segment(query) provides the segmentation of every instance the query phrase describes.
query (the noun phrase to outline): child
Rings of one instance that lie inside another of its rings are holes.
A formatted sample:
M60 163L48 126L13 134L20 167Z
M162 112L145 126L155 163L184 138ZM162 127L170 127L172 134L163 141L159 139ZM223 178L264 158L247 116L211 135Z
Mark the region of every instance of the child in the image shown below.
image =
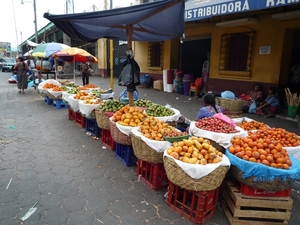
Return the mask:
M277 94L277 88L273 86L269 88L269 94L265 100L258 105L257 109L256 114L266 117L266 118L273 117L276 113L279 106L279 102Z

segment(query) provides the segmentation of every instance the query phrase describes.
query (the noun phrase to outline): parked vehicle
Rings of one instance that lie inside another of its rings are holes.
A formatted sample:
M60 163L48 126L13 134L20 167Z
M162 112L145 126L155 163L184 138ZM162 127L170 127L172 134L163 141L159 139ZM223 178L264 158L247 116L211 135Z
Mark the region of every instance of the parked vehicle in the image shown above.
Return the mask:
M16 64L16 60L12 58L3 58L2 65L0 65L1 67L2 72L9 71L11 71L12 67Z

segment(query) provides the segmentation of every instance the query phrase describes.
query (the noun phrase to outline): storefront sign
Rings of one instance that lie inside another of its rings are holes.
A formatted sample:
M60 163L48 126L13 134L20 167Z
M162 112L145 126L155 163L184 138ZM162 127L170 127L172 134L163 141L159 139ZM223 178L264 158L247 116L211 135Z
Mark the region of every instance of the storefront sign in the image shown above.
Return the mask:
M185 4L185 22L189 21L205 19L210 18L214 16L219 16L229 14L245 12L251 11L271 8L276 7L280 7L295 4L300 4L300 0L187 0Z
M270 51L271 47L269 46L260 46L259 50L259 54L270 54Z

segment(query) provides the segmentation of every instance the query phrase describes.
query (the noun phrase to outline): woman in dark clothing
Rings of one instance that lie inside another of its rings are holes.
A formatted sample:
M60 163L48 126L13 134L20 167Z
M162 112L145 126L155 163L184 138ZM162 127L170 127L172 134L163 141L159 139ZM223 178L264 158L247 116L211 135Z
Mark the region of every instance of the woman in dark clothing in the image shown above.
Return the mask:
M25 94L24 89L27 89L28 85L28 79L27 75L28 67L25 63L23 57L18 57L18 61L14 67L13 70L16 71L17 75L17 86L19 90L19 93L21 93Z

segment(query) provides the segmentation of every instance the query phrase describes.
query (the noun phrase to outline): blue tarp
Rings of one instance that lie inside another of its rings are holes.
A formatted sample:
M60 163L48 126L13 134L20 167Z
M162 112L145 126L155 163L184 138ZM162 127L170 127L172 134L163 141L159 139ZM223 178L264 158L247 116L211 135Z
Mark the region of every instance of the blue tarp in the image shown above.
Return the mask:
M188 0L185 4L185 22L189 21L205 19L210 18L214 16L219 16L223 15L236 13L247 12L257 10L267 9L271 8L280 7L291 5L300 4L299 0Z
M44 13L44 18L46 18L54 23L58 29L62 30L69 37L78 39L89 42L94 42L100 38L117 38L121 40L127 40L127 25L133 25L132 41L147 41L152 42L166 40L181 37L184 31L184 0L163 0L133 6L108 10L93 12L70 14L56 15L52 15L48 13Z

